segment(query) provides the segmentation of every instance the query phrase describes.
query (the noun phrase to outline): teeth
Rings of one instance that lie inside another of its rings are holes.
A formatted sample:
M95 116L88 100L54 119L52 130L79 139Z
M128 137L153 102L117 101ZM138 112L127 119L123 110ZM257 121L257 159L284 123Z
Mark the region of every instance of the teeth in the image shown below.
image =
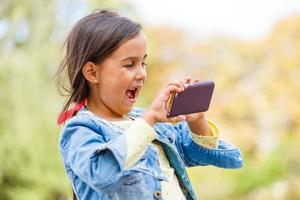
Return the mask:
M130 91L134 91L138 88L131 88L133 89L129 89Z

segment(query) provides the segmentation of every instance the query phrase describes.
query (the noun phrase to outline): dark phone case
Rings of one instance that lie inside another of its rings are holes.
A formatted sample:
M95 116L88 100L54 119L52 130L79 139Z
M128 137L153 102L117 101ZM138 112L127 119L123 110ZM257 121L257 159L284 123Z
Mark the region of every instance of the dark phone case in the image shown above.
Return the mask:
M170 104L171 106L169 110L168 117L171 117L176 116L182 114L189 114L199 112L207 111L209 108L210 103L214 88L214 82L212 81L207 81L203 82L197 82L190 85L182 92L178 93L174 93L170 100Z

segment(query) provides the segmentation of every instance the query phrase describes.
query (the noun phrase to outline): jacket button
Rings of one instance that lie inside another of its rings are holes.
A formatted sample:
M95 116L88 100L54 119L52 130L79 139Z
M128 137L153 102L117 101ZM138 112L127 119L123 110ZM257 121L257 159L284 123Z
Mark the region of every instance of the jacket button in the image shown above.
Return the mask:
M156 191L154 194L154 197L159 199L160 197L161 199L161 192L160 191Z
M167 137L170 142L173 143L174 139L175 139L175 135L171 133L167 136Z

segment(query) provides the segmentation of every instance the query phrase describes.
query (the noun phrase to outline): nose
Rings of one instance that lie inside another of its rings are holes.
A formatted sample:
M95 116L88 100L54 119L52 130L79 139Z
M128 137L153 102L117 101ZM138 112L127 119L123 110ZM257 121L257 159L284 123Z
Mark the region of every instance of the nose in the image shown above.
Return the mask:
M146 79L147 75L145 66L141 65L140 68L139 66L135 75L135 79L139 80L143 80Z

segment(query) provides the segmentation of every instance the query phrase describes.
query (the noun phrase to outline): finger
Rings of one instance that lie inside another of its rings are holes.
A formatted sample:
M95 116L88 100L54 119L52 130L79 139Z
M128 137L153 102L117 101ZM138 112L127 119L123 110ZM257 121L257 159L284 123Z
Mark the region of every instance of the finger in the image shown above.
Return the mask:
M170 84L174 84L177 85L177 86L182 88L184 90L186 87L186 80L185 79L181 79L181 80L174 81Z
M172 84L172 81L167 81L164 85L164 87L166 87Z
M168 81L165 85L166 86L168 86L176 84L180 84L180 80L170 80L172 81Z
M185 79L181 80L180 79L181 84L184 89L186 88L188 84L187 85L187 80Z
M194 80L194 82L199 82L200 80L200 78L199 77L195 77Z
M193 79L189 76L187 76L184 80L185 83L184 84L185 88L189 85L192 80Z
M174 83L177 85L177 86L182 88L183 91L185 88L185 81L183 80L179 80Z
M192 81L192 77L188 76L185 78L186 83L190 83Z
M183 91L183 89L179 87L178 87L175 85L171 85L163 89L162 93L161 94L162 96L161 97L163 101L167 101L172 92L176 92L178 93Z
M181 87L184 91L185 87L184 83L185 84L182 80L177 80L179 81L172 81L168 82L165 86L166 87L173 85L176 85L177 87Z
M183 91L184 89L181 87L179 87L175 85L172 85L166 88L166 93L164 94L169 95L174 92L179 93Z

